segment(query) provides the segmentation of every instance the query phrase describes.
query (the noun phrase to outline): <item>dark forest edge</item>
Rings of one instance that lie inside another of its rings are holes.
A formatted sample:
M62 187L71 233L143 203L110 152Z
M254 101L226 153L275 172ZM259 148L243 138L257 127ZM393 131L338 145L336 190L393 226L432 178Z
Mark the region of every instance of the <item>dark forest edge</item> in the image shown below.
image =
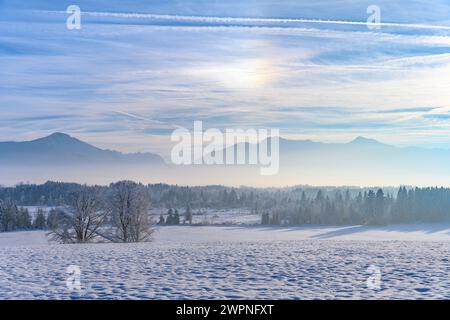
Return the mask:
M122 209L118 200L121 196L138 197L139 201L129 204L139 208L139 219L143 219L141 214L151 208L167 208L168 218L160 217L159 221L154 221L161 225L187 223L192 222L192 210L199 208L222 209L233 209L244 208L255 214L260 214L262 225L296 225L321 224L344 225L382 225L402 223L443 222L450 221L450 188L438 187L363 188L353 187L316 187L304 186L280 188L263 188L212 186L199 186L195 187L160 184L143 185L129 181L122 181L106 186L90 186L73 183L53 182L49 181L43 184L20 184L13 187L0 187L0 231L28 230L35 229L68 230L69 218L73 218L80 203L92 206L89 210L99 215L91 216L90 229L95 223L95 231L84 230L85 235L61 235L54 231L54 236L62 242L80 242L84 236L97 236L105 222L110 226L114 226L114 232L101 235L108 240L115 239L126 243L137 237L140 242L140 236L151 234L148 221L141 231L138 224L128 230L123 230L123 223L117 215ZM46 214L40 209L32 218L25 206L36 206L57 207ZM132 187L132 191L120 190L125 186ZM126 234L137 230L141 235ZM67 225L61 229L61 221Z

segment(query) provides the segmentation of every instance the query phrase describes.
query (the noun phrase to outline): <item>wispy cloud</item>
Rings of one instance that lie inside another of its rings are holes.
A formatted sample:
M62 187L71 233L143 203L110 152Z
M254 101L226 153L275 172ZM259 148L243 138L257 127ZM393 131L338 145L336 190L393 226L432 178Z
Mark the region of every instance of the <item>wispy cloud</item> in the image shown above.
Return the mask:
M368 2L356 5L350 1L340 1L341 11L334 1L306 2L275 2L231 1L225 5L214 2L206 6L201 1L132 3L133 12L126 12L126 4L116 1L98 5L82 0L82 30L69 31L65 27L66 9L50 1L34 2L27 7L5 1L6 13L0 19L0 107L2 140L27 138L57 131L68 131L103 146L129 151L156 149L166 154L170 130L182 126L191 126L194 120L204 120L205 126L222 128L234 126L249 127L278 126L286 137L347 140L354 135L366 135L394 143L423 143L424 138L442 143L444 133L450 133L450 127L446 124L450 98L450 27L442 15L450 6L444 1L433 1L433 6L416 1L406 3L381 1L382 21L380 30L369 30L365 21Z

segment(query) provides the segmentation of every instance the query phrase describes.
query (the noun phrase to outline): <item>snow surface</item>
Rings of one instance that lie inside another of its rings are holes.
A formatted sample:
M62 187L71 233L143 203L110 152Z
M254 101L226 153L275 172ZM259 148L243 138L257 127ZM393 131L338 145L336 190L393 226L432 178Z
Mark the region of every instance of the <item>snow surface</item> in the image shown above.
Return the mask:
M192 209L192 224L213 225L235 225L237 224L254 225L261 223L261 214L253 214L247 209L216 209L207 208L203 209ZM154 221L158 221L161 214L167 219L167 209L155 208L150 211ZM179 208L180 219L183 223L185 208Z
M333 227L317 226L292 228L266 227L175 226L158 228L153 242L133 244L109 244L63 245L48 243L44 231L0 233L0 298L49 299L229 299L375 299L398 298L411 299L450 298L450 224L421 224L380 227L355 226L351 227ZM78 265L81 271L81 292L69 290L66 284L68 275L67 267L71 265ZM371 275L369 267L379 268L381 275L381 288L369 289L366 282Z

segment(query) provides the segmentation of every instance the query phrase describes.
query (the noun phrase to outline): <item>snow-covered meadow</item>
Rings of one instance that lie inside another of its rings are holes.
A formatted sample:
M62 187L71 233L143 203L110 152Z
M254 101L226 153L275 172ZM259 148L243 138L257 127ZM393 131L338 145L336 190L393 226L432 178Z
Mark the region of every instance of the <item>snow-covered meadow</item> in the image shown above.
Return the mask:
M242 208L232 209L220 209L204 208L202 209L198 209L192 210L192 223L198 225L250 225L261 224L261 215L257 213L256 214L247 209ZM160 215L167 219L167 209L159 208L154 208L149 211L153 221L158 221ZM180 215L181 224L185 221L184 213L186 208L178 208Z
M450 298L450 224L422 224L379 227L352 226L348 227L333 227L319 226L288 228L236 226L186 226L158 227L151 243L63 245L49 243L43 231L28 232L0 233L0 299L22 298L29 299L199 299L371 299L404 298L409 299ZM80 277L81 291L68 289L67 282L70 275L67 268L72 265L77 266L81 272Z

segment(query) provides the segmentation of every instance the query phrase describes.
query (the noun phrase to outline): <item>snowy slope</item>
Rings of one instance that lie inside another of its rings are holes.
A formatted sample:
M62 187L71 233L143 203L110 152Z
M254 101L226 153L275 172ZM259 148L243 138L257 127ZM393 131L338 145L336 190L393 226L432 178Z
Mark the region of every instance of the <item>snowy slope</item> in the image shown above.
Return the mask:
M97 299L201 299L271 299L326 299L445 298L450 299L449 259L450 249L450 225L431 225L376 227L332 227L282 228L244 227L160 227L155 234L153 242L134 244L49 245L43 232L0 233L0 299L20 298ZM69 290L66 284L68 277L67 268L70 264L80 267L81 292ZM380 288L368 288L367 281L372 274L370 267L380 271Z
M380 227L368 226L315 226L293 227L249 226L240 225L234 226L162 226L156 228L154 242L160 244L168 243L172 244L188 242L195 243L223 242L268 241L319 240L342 240L365 241L450 241L450 224L433 224L416 224L394 225ZM45 231L22 232L0 233L0 246L39 245L48 243Z

